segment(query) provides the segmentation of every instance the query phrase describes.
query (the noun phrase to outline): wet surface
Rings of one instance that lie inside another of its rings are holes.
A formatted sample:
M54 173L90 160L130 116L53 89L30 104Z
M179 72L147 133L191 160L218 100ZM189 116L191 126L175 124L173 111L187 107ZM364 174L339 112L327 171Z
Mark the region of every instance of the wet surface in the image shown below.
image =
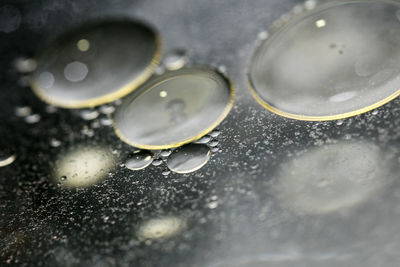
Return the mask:
M19 266L204 266L375 266L395 266L400 261L399 210L400 186L399 179L400 101L396 99L378 109L352 118L327 122L308 122L285 119L267 111L252 98L246 82L246 67L254 50L257 36L301 1L282 0L266 1L195 1L190 0L120 1L8 1L20 13L21 22L10 15L7 31L0 31L0 63L3 70L0 74L0 148L15 154L15 161L0 168L0 265ZM181 49L187 52L188 63L212 65L226 72L236 87L236 102L228 116L218 127L218 131L205 136L200 141L219 153L212 152L209 161L197 171L187 174L168 172L165 160L175 152L153 151L153 163L141 170L130 170L124 165L136 149L122 142L115 134L109 119L121 103L117 101L105 107L100 107L82 116L82 110L68 110L47 105L38 99L24 81L25 74L15 68L15 59L31 58L47 39L87 20L111 15L132 17L149 23L161 32L165 52ZM348 191L343 192L346 202L337 203L335 191L343 182L362 193L357 199L349 198ZM74 166L72 174L55 173L67 157L67 166ZM287 187L289 179L304 179L289 185L307 185L307 189ZM321 195L329 205L312 207ZM304 193L317 191L312 200L303 200ZM92 170L101 175L101 179L91 180ZM74 184L63 186L75 174ZM339 184L332 183L336 174L340 174ZM295 208L291 203L300 201L301 206ZM83 178L84 184L78 184L78 177ZM314 170L304 171L304 166L309 166ZM1 156L9 157L10 153L2 152Z

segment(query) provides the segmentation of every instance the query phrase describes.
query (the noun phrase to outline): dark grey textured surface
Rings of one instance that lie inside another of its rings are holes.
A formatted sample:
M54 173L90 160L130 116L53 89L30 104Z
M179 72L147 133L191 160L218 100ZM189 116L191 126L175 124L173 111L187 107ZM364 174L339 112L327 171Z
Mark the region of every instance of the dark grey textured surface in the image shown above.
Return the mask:
M18 30L8 33L0 32L0 126L0 145L5 148L14 147L18 159L11 165L0 169L0 265L45 266L233 266L354 266L395 266L400 261L399 208L400 186L398 172L394 172L395 180L383 193L371 195L361 204L353 208L322 215L299 214L285 208L271 190L276 182L280 164L306 151L332 143L363 140L378 146L383 152L392 154L398 167L400 131L400 103L398 99L380 108L377 114L369 113L338 122L310 123L285 119L267 112L251 97L246 84L245 70L259 32L264 30L300 1L281 0L261 1L220 0L82 1L2 1L0 7L7 3L21 11L21 22ZM130 147L120 142L110 126L96 129L93 137L81 133L83 128L90 124L79 117L75 111L60 110L52 114L46 113L46 106L32 94L31 89L17 84L20 76L11 65L20 56L32 56L47 38L74 24L105 16L125 16L144 20L158 29L164 42L164 52L180 47L187 50L191 63L212 64L225 67L237 90L236 102L229 116L220 126L221 134L218 138L222 152L213 154L209 163L198 171L189 175L171 174L165 178L161 173L166 166L151 166L142 171L133 172L119 166L131 151ZM104 143L108 149L118 151L119 161L114 171L103 183L86 189L62 190L51 183L51 173L57 156L73 146ZM143 243L137 231L145 221L172 215L185 221L183 230L170 238ZM43 118L37 124L28 124L14 115L15 106L28 105ZM61 147L53 148L48 144L53 137L61 141Z

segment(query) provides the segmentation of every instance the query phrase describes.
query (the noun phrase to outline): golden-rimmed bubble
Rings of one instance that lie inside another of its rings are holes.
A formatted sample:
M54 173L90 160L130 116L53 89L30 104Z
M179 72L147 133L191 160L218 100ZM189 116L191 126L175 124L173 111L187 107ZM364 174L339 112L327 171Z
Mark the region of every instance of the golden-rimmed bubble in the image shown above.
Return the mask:
M62 34L49 43L35 59L37 63L37 67L30 77L30 82L34 92L44 101L53 105L69 108L78 108L91 107L111 102L128 94L148 79L159 62L161 51L161 44L159 36L153 29L146 25L138 22L126 20L110 20L86 24Z
M132 146L144 149L165 149L180 146L198 139L214 129L227 115L232 107L234 96L234 88L227 78L215 70L205 67L196 67L192 66L174 71L167 72L147 83L124 102L117 110L114 117L114 127L117 134L121 139Z
M400 95L400 27L399 12L400 4L393 1L364 0L360 1L323 1L312 8L304 8L291 14L290 19L276 23L266 39L262 41L254 53L248 69L249 85L254 98L267 109L279 115L300 120L318 121L339 119L357 115L379 107Z

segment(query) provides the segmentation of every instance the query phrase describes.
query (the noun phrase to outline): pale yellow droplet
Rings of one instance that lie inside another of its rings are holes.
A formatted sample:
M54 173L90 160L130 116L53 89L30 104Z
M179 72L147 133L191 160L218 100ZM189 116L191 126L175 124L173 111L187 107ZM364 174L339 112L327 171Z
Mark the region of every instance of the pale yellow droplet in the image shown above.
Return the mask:
M168 96L166 95L168 95L166 91L161 91L160 93L160 97L164 98Z
M319 19L321 20L317 20L315 23L315 24L318 28L322 28L326 26L326 21L323 19Z
M88 50L89 50L90 46L90 42L86 39L82 39L77 42L77 46L80 51L84 52Z

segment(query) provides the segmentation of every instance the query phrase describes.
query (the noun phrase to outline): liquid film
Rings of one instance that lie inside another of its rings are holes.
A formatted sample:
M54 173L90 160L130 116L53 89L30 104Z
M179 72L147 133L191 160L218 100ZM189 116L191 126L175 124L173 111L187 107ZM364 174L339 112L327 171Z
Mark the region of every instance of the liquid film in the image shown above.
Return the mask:
M186 143L196 140L205 135L218 125L230 111L233 101L234 93L233 88L227 79L215 71L205 68L196 68L192 67L169 72L156 78L134 93L131 97L127 98L121 106L117 108L114 118L116 132L121 139L132 146L147 149L163 149L180 146Z
M325 120L338 119L353 116L373 109L393 99L400 94L400 20L399 13L400 5L393 2L373 1L339 1L319 5L314 9L294 16L289 22L278 28L274 28L268 38L256 49L249 67L249 79L253 95L265 108L282 116L303 120Z
M43 100L53 105L71 108L78 108L94 106L113 101L129 93L148 78L157 64L160 56L160 45L157 34L150 28L140 23L124 20L119 21L107 21L95 23L89 23L60 35L47 46L43 50L36 58L37 66L30 79L34 92Z
M170 170L176 173L190 173L200 169L210 160L211 152L208 146L200 144L190 144L177 149L173 152L167 160L167 165Z
M274 188L280 202L285 207L297 213L314 214L325 214L353 207L366 201L372 198L378 193L398 175L394 164L390 156L385 154L379 147L372 143L366 142L343 142L314 148L282 164L279 169L277 176L277 183Z

